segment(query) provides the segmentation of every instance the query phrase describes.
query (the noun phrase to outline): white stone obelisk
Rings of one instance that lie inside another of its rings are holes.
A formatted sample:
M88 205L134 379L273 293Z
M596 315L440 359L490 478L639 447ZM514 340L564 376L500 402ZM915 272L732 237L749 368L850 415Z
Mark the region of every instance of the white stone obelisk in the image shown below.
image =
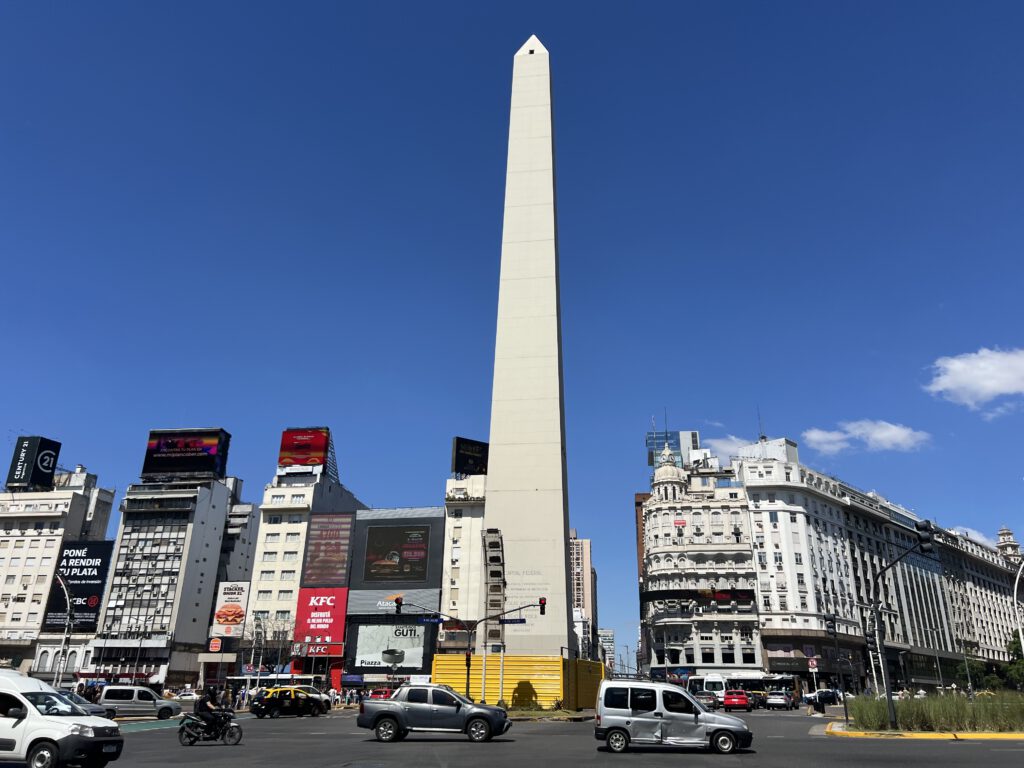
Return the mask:
M570 597L567 490L551 87L548 50L533 35L514 56L492 401L485 520L486 527L501 529L506 565L506 609L547 598L546 616L540 616L537 608L525 613L527 624L509 624L504 629L507 654L559 655L562 648L575 648Z

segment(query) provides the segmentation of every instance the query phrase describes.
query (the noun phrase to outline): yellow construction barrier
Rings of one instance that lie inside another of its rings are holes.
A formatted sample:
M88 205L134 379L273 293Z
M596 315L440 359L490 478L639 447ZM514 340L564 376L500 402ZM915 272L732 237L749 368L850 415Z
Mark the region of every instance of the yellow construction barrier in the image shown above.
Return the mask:
M472 655L469 673L469 695L473 700L496 704L500 701L513 709L551 709L560 707L564 709L575 710L594 707L599 684L604 676L604 666L598 662L565 659L559 656L528 656L491 654L486 657L486 696L482 695L484 683L484 656ZM433 663L432 681L450 686L461 693L466 692L466 667L464 654L435 654Z

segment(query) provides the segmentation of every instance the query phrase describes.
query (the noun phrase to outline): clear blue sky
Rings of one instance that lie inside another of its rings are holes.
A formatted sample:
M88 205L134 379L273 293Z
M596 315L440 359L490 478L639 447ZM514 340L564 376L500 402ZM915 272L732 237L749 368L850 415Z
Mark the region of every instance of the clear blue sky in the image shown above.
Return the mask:
M636 598L632 497L648 485L642 434L666 407L671 428L697 428L708 441L756 437L758 406L768 435L798 439L803 461L951 525L964 524L993 536L1000 523L1022 525L1019 440L1024 369L1020 292L1024 281L1024 7L1019 3L514 3L5 3L0 8L0 216L5 374L0 381L0 426L4 456L20 432L62 440L62 464L84 463L121 492L139 473L148 428L221 425L234 434L229 465L255 500L273 473L279 432L286 425L331 425L344 482L374 506L441 504L452 435L487 438L512 54L534 32L553 54L570 498L572 523L593 541L600 582L600 623L635 645Z

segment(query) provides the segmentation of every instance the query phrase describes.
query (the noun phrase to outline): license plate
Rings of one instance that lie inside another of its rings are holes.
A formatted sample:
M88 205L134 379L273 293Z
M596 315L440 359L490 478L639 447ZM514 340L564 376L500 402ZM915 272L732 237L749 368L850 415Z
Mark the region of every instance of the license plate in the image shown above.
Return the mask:
M113 753L117 752L117 745L113 744L109 744L104 746L103 744L102 751L106 753Z

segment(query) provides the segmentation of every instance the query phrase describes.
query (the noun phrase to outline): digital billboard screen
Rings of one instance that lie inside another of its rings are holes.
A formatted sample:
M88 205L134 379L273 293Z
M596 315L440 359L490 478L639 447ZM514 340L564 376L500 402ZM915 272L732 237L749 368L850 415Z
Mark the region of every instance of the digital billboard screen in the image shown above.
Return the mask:
M462 475L487 475L489 444L461 437L453 437L451 472Z
M305 587L343 587L348 585L348 571L351 537L355 516L351 513L334 514L315 514L310 516L307 532L306 552L301 585Z
M427 580L430 525L372 525L367 528L367 532L363 570L363 583L404 582L422 582Z
M279 467L308 466L318 466L327 464L330 442L330 430L324 426L320 428L297 428L285 430L282 434L278 463Z
M7 488L27 488L32 487L53 488L54 476L57 466L57 460L61 447L61 443L38 436L19 436L16 442L6 484Z
M398 670L409 670L418 671L424 667L424 649L426 642L426 624L363 624L358 627L355 655L355 667L390 669L390 665L384 664L381 655L384 650L401 650L405 652L404 661L398 665Z
M61 548L56 572L63 577L71 599L73 614L73 626L75 631L93 632L97 629L114 542L110 541L89 541L85 542L65 542ZM67 607L66 598L58 579L53 578L43 621L43 629L64 631L67 619Z
M223 478L226 472L230 435L224 429L198 429L194 430L154 430L150 432L142 473L142 477L172 475L211 475Z

